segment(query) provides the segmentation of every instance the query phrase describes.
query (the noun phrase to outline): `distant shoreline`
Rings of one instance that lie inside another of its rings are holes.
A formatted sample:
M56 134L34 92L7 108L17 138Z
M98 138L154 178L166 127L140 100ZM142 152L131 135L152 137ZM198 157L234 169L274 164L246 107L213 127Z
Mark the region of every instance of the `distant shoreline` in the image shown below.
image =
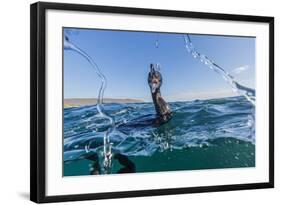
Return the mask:
M97 103L97 99L95 98L66 98L68 99L64 99L64 108L77 107L91 105L96 105ZM118 104L127 103L152 103L152 101L147 101L138 99L124 98L126 99L110 98L104 98L103 101L104 104L111 103L120 103ZM198 100L214 100L218 99L227 98L244 97L242 95L238 95L236 96L232 96L220 97L205 99L190 99L184 100L168 101L168 103L177 102L184 102Z
M66 98L68 99L64 99L64 108L73 107L77 107L89 105L96 105L97 103L97 98ZM136 99L126 99L108 98L104 98L103 101L103 103L136 103L140 103L144 102L144 101Z

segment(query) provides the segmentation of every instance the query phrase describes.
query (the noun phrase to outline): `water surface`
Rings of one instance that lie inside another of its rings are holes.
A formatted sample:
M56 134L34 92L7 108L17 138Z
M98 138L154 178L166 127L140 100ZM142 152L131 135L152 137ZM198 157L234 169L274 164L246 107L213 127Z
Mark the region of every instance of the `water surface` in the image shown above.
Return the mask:
M200 100L181 102L173 102L169 104L174 112L172 119L167 123L160 126L156 126L150 123L155 116L155 109L152 103L105 104L104 107L109 115L114 118L115 124L115 128L110 134L110 142L113 155L110 173L118 173L123 166L118 160L114 160L114 155L120 154L128 158L135 166L134 172L146 172L205 169L227 168L250 167L255 167L255 141L254 106L243 97L234 97L230 98L226 98L207 100ZM84 106L76 108L64 108L64 176L88 175L92 173L96 158L90 156L97 156L98 162L102 161L102 154L104 146L104 132L108 129L107 124L104 118L98 119L94 117L98 114L96 106Z

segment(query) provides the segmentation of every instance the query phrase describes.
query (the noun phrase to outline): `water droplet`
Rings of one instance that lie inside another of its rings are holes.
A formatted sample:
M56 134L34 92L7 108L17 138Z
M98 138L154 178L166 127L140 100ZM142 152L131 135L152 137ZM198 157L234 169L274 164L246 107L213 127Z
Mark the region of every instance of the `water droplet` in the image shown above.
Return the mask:
M224 69L216 64L213 60L211 60L206 56L196 51L196 50L194 47L188 34L187 34L182 37L184 37L185 47L189 53L190 51L192 55L196 60L199 56L200 57L199 60L211 69L220 74L227 83L230 84L234 92L244 96L247 100L255 106L255 93L253 92L248 92L253 89L251 89L244 86L242 86L236 82L232 76ZM238 69L241 70L245 70L246 67L242 67ZM235 86L238 85L239 85L239 87Z

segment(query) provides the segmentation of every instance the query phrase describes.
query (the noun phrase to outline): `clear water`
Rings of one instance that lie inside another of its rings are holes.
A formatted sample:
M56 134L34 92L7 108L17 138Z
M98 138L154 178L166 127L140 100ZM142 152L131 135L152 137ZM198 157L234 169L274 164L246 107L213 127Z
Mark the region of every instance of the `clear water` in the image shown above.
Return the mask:
M161 126L153 126L149 121L154 118L155 109L152 103L108 104L105 107L109 114L114 118L116 125L115 129L111 132L110 137L111 147L113 155L119 153L126 156L135 164L137 172L185 170L239 167L248 167L255 166L255 139L253 113L254 113L252 104L243 97L226 98L209 100L199 100L187 102L172 102L170 105L174 112L173 118L167 123ZM101 160L104 147L104 135L103 130L107 128L97 126L96 119L92 117L97 114L96 106L85 106L76 108L64 108L64 175L69 176L90 174L92 162L88 156L96 153ZM117 173L121 166L119 162L113 159L110 173Z

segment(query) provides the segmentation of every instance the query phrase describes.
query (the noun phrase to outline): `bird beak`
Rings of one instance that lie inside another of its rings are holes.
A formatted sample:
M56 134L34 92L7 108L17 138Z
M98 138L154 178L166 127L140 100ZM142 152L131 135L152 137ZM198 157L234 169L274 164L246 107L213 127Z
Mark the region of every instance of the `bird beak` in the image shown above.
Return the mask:
M155 69L153 64L150 64L150 72L153 73L155 72Z

